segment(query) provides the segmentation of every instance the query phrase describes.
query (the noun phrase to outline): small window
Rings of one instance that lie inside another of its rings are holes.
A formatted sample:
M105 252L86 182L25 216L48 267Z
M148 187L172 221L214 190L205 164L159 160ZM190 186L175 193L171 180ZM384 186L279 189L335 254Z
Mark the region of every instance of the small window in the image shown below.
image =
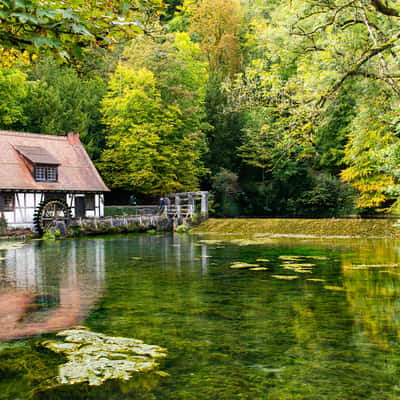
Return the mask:
M57 167L49 166L43 166L37 165L39 166L35 166L35 180L39 182L57 182L57 177L58 179L57 172Z
M14 205L15 207L14 199L15 197L13 193L0 193L0 211L14 211Z
M85 206L86 210L95 210L95 195L93 194L88 194L86 195L85 196Z

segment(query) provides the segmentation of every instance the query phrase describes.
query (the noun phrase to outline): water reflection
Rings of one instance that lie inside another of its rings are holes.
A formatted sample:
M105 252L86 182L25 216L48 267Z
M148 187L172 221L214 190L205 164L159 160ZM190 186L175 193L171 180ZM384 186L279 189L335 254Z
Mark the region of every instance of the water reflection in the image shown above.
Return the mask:
M16 249L0 250L0 340L9 340L58 330L78 324L84 319L91 307L97 300L101 294L105 277L104 248L104 241L100 239L91 241L75 241L44 243L35 242Z
M390 400L398 397L396 371L400 370L400 265L400 243L395 241L373 240L339 240L321 241L282 239L256 244L249 241L238 244L201 241L190 235L124 235L104 238L28 244L20 249L0 250L0 338L4 340L57 330L81 322L95 331L117 336L133 337L168 348L167 370L171 380L158 388L154 398L169 400L210 400L297 399L301 400L368 399ZM303 273L285 269L284 257L307 255L307 262L315 264L311 272ZM110 389L108 393L88 395L76 392L69 398L102 400L136 398ZM234 262L255 263L265 259L268 270L258 271L230 269ZM296 274L300 277L293 281L274 279L273 275Z
M372 242L367 246L360 246L357 252L342 258L342 270L347 300L356 323L356 328L361 336L360 341L377 345L383 349L387 350L400 339L400 301L400 247L398 243L381 241L377 243Z

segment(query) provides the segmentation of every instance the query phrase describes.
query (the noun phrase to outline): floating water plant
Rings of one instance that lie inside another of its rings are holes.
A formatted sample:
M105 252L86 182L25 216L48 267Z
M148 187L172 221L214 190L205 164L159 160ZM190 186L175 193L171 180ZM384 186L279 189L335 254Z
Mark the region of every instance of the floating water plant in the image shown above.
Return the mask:
M218 245L223 243L223 240L214 240L208 239L210 240L200 240L199 243L211 245Z
M328 258L324 256L319 256L301 255L282 255L277 257L279 258L279 259L287 261L299 261L303 259L323 260L328 260Z
M0 250L14 250L20 248L24 246L24 243L22 242L4 241L0 241Z
M299 278L298 276L294 275L273 275L271 276L277 279L288 280L294 280Z
M303 256L287 255L282 255L278 256L279 259L287 261L297 261L301 259L301 258L305 258Z
M308 280L306 281L315 282L325 282L325 279L315 278L309 278L305 280Z
M290 263L287 262L283 264L283 267L286 269L293 270L291 271L302 273L312 273L312 266L313 268L314 264L308 264Z
M266 267L254 267L256 268L251 268L248 270L255 271L264 271L269 269Z
M144 259L141 257L133 257L130 259L137 261Z
M325 285L324 288L328 290L335 291L345 291L345 288L343 287L337 286Z
M259 258L255 260L257 261L255 262L269 262L270 260L269 259Z
M166 356L166 350L162 347L144 344L141 340L118 337L114 337L81 329L72 329L59 332L56 336L63 337L65 341L46 341L41 344L56 353L64 355L67 359L67 363L59 366L59 374L57 378L59 384L70 384L87 383L95 386L100 385L108 380L130 380L135 373L153 372L165 377L165 372L158 371L159 364L157 360Z
M236 262L230 266L230 268L235 269L244 269L255 268L260 267L259 264L252 264L241 262Z

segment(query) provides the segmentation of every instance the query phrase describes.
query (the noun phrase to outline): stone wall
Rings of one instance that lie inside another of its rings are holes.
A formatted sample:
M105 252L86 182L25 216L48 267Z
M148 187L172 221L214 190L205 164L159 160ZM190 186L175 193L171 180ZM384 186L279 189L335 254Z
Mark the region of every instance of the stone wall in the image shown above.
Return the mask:
M87 219L81 218L75 219L71 225L71 230L76 234L90 235L93 234L119 233L138 232L144 232L149 230L166 231L172 230L172 221L162 215L153 215L151 216L137 216L115 217L93 218Z

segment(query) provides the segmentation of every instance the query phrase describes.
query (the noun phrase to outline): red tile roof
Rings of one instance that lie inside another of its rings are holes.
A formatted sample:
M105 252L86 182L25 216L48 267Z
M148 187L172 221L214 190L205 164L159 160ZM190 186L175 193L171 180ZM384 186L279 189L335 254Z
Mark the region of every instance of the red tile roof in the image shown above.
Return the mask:
M0 190L54 190L88 192L100 192L109 191L93 164L80 141L78 134L70 134L66 136L57 136L6 131L0 131ZM26 164L23 155L32 162L58 164L58 182L50 183L36 182Z

